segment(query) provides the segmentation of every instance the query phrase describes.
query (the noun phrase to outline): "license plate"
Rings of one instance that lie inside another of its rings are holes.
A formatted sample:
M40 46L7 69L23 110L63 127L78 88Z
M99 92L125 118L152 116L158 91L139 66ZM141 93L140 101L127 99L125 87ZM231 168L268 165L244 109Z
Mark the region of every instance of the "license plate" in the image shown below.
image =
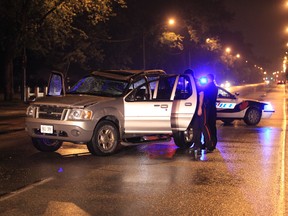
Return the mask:
M51 125L41 125L40 129L41 133L52 134L53 134L53 126Z

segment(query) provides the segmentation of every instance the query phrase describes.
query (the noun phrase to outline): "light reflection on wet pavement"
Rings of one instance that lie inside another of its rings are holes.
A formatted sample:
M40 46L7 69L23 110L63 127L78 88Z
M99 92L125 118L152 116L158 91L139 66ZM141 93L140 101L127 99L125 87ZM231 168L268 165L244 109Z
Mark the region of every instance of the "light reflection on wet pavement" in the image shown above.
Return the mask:
M140 152L144 153L148 158L153 159L172 159L175 154L178 147L172 142L171 142L167 144L155 144L145 145L139 146L137 147L139 151Z

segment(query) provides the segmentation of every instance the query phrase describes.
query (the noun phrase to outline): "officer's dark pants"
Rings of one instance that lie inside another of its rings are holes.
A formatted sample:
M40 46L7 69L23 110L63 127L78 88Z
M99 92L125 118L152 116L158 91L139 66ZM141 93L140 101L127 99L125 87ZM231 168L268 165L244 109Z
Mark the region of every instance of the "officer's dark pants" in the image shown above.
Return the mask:
M217 137L216 118L216 108L212 107L204 107L203 112L203 118L204 126L203 130L206 148L209 150L214 150L216 147L217 141Z
M203 115L201 116L197 116L199 115L195 114L193 120L192 119L193 135L194 147L195 151L196 149L200 149L202 148L201 135L202 137L203 127Z

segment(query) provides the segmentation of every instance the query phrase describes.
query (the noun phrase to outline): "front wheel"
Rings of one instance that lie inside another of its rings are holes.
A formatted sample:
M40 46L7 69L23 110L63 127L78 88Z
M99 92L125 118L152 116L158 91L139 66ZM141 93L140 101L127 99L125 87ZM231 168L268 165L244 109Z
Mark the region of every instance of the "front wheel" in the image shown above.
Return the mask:
M45 152L52 152L56 151L61 147L63 142L58 140L54 140L43 138L32 138L32 142L35 148L40 151Z
M187 129L184 131L177 131L173 132L173 136L175 145L179 147L180 148L187 148L191 147L191 146L193 142L193 128L189 125Z
M253 125L253 126L258 124L260 122L261 118L261 114L262 114L260 110L258 108L254 107L250 107L246 112L244 118L244 122L248 125Z
M87 143L87 147L90 153L94 155L104 156L105 155L109 155L115 152L117 149L119 143L118 138L119 140L119 134L117 126L112 122L110 121L104 120L97 125L94 130L94 133L91 140Z

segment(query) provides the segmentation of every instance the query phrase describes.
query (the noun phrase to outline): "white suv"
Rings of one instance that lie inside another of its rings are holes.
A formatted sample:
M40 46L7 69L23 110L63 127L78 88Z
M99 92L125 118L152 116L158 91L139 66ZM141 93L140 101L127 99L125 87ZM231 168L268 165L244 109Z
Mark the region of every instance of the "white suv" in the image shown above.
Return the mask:
M96 71L78 81L78 82L66 92L62 73L53 72L50 77L47 96L38 98L27 107L26 130L31 137L34 145L39 151L52 152L58 150L64 141L87 144L88 150L95 155L106 155L114 153L120 145L132 145L150 142L167 141L173 136L175 144L183 149L192 146L193 131L190 123L195 112L197 100L197 93L194 78L189 74L174 75L168 74L161 70L112 70L108 71Z

